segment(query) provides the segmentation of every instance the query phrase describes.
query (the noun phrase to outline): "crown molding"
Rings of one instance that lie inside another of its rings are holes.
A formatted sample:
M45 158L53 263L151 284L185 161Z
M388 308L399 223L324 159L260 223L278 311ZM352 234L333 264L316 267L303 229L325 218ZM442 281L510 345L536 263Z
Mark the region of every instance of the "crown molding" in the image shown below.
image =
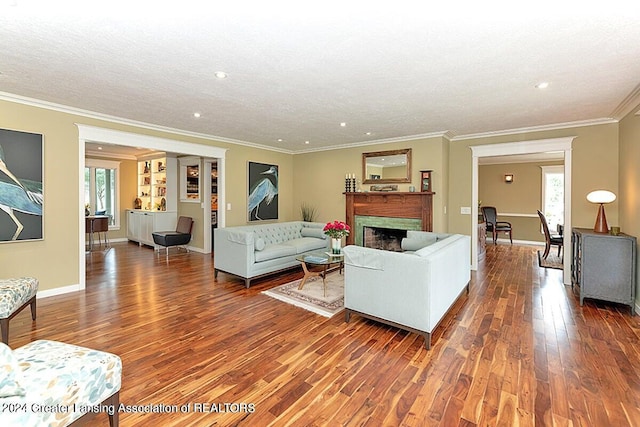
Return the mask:
M63 105L0 91L0 100L7 101L73 115L94 119L156 131L171 133L175 135L199 138L214 142L220 142L248 147L287 154L293 154L292 150L287 150L250 142L201 133L182 130L128 119Z
M600 118L598 119L586 120L553 124L503 130L472 134L454 136L450 141L460 141L465 140L487 138L499 136L505 136L522 133L546 131L572 128L608 124L618 123L618 120L613 118Z
M449 139L446 135L451 133L448 131L444 132L435 132L422 134L412 135L390 138L367 141L335 145L328 147L323 147L301 150L293 152L293 154L303 154L344 149L366 146L375 145L386 144L398 142L403 142L414 141L418 139L424 139L438 137Z
M629 114L633 109L637 108L640 103L640 84L638 84L631 92L627 97L625 97L612 113L612 117L620 120ZM634 115L640 115L640 109Z
M94 157L114 159L129 160L137 160L137 157L132 155L128 155L117 153L105 153L101 151L91 150L85 150L85 157Z

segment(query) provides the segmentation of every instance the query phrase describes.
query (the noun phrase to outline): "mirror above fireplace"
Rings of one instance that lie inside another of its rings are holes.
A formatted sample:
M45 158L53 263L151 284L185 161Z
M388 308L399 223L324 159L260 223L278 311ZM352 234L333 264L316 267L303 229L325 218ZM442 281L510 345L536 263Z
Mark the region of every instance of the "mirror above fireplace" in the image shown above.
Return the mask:
M407 183L411 183L411 149L403 149L399 150L394 150L364 153L362 154L363 184L380 184Z

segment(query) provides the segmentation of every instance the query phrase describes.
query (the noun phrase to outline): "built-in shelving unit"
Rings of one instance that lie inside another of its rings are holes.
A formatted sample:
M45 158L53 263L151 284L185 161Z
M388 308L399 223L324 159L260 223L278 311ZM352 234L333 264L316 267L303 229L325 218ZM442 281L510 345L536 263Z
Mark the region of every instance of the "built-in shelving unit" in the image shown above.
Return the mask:
M141 209L148 211L167 211L167 201L169 197L175 197L175 193L168 191L168 185L167 170L168 166L166 157L156 158L138 161L138 197L141 201ZM168 175L171 176L171 170ZM169 184L170 189L172 184Z

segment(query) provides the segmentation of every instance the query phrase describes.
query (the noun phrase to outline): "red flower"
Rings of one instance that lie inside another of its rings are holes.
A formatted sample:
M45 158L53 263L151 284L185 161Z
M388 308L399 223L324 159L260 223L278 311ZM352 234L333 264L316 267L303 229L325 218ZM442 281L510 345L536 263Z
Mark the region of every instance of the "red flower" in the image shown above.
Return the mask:
M350 231L350 226L343 222L336 220L332 222L329 222L323 227L323 233L333 238L341 238L349 235Z

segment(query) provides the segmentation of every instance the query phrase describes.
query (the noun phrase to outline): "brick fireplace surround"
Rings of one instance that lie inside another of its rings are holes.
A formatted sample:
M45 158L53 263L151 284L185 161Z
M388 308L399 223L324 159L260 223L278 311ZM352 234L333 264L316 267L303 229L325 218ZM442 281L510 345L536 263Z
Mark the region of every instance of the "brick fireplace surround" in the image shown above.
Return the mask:
M404 229L418 229L424 231L432 231L433 223L432 198L435 193L431 192L365 192L359 193L349 192L345 194L346 200L346 221L353 231L347 238L346 243L349 245L356 244L356 235L361 235L355 227L360 223L356 217L377 217L384 222L386 218L395 218L419 221L408 221L415 224Z

